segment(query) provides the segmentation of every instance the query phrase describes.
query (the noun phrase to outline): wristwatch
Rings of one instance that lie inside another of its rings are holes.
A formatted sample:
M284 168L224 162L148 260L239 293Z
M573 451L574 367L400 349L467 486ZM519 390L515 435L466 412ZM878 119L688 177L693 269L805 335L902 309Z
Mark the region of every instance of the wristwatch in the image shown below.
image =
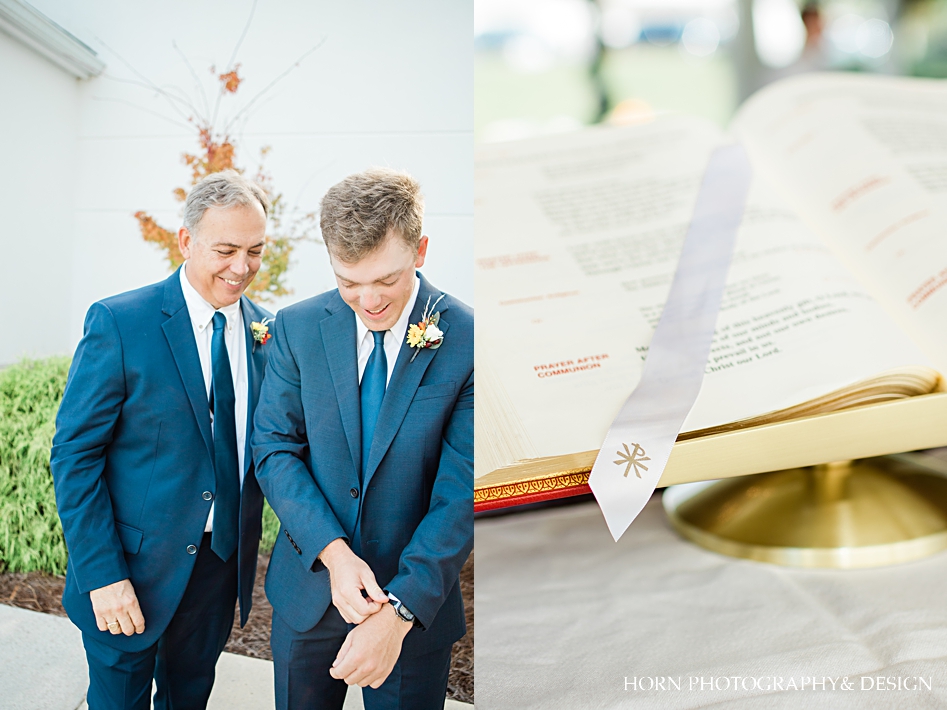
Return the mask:
M392 607L395 612L401 620L407 623L416 624L416 617L396 596L389 592L386 592Z

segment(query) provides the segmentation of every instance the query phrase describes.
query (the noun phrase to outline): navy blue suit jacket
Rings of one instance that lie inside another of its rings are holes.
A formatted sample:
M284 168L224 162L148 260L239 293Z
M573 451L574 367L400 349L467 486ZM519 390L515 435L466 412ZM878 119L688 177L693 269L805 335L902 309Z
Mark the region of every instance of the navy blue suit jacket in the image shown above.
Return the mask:
M187 585L196 556L187 552L189 544L199 546L211 505L204 492L215 493L213 440L207 396L192 326L177 271L167 280L94 303L87 313L83 336L75 353L58 416L51 458L57 505L70 555L62 603L73 622L83 631L124 651L142 650L154 643L167 627ZM263 498L255 478L249 446L254 408L259 396L270 341L264 346L254 343L249 324L270 315L243 296L241 303L247 341L248 409L244 482L242 487L238 557L241 624L249 614L261 527ZM128 637L98 632L88 592L126 578L132 582L145 619L145 633Z
M356 343L356 315L335 290L281 310L276 319L268 369L255 419L253 450L259 483L282 524L267 573L266 592L275 610L288 625L301 633L315 627L331 602L330 575L316 556L335 538L344 538L373 571L378 583L405 603L425 629L413 629L405 638L402 655L418 655L457 641L466 632L458 574L473 545L473 310L447 295L438 305L444 340L439 349L422 349L412 363L413 350L403 343L384 398L362 484L359 480L361 461L360 403ZM418 322L429 296L432 304L442 294L421 277L419 293L409 322Z

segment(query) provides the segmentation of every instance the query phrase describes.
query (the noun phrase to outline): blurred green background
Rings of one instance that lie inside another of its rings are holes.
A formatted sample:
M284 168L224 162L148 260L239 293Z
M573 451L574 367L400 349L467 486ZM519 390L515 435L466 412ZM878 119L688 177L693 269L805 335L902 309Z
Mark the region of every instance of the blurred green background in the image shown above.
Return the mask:
M947 0L828 0L804 3L793 0L475 0L475 137L478 142L507 140L563 131L604 120L619 123L652 111L679 111L704 116L724 127L744 99L769 82L807 71L854 71L947 78Z

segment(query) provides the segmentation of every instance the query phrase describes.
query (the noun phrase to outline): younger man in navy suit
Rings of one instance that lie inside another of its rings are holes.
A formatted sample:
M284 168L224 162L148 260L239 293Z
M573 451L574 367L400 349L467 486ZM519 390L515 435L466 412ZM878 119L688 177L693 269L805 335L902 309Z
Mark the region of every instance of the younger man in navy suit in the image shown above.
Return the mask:
M422 235L423 208L418 184L407 174L377 169L350 176L329 190L322 202L321 227L339 289L281 310L274 325L274 344L255 422L253 450L260 485L283 524L267 573L266 590L274 608L272 641L277 708L341 708L348 683L363 686L366 710L406 708L422 710L444 707L452 644L466 632L458 574L471 549L473 534L473 313L466 305L434 287L415 270L424 264L429 238Z
M242 624L249 614L264 500L255 479L249 447L253 413L263 376L267 349L255 341L250 325L270 315L242 296L260 267L269 204L262 189L231 170L206 177L188 195L178 241L186 263L165 281L96 302L88 311L83 337L76 351L57 420L51 460L57 503L70 556L62 605L81 631L90 670L89 710L147 708L154 678L156 708L205 708L213 684L215 665L230 633L239 589Z

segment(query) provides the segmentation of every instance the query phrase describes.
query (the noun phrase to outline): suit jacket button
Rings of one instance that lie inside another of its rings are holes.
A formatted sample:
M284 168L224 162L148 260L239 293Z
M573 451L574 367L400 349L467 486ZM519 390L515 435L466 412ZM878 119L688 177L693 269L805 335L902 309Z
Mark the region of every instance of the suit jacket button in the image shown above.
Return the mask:
M197 551L197 547L192 544L187 546L186 550L188 554L194 555Z
M353 498L357 499L359 495L359 491L355 488L351 488L350 490L350 494Z
M213 494L209 491L204 491L202 495L203 500L208 501L212 500L213 496Z

